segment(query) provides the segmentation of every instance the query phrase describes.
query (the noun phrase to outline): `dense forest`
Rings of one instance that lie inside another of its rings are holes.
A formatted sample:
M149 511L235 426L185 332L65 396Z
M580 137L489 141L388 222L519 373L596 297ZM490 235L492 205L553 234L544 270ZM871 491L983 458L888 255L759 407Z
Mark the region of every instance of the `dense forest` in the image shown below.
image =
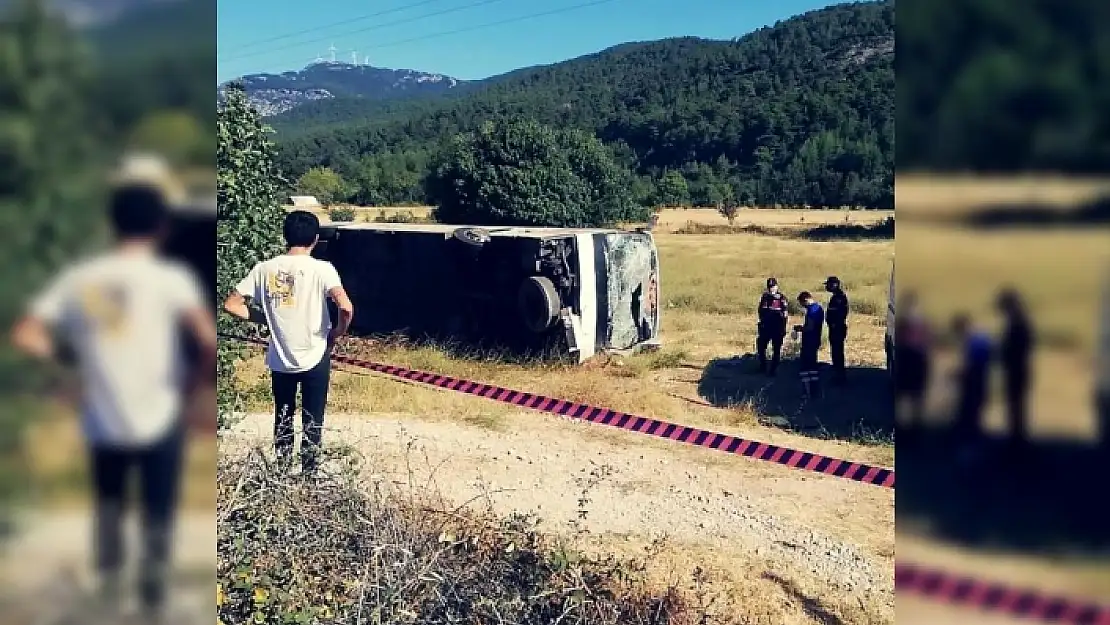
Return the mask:
M549 66L519 70L449 95L384 102L337 100L312 103L275 118L280 166L292 181L314 168L330 168L342 177L344 199L357 204L378 205L426 201L423 180L434 157L453 135L476 130L487 120L505 118L528 119L552 126L585 130L601 139L634 175L635 197L642 203L707 205L730 201L748 205L893 207L894 139L894 1L845 4L804 14L729 42L687 38L626 44L584 57Z
M216 111L212 104L212 71L216 58L216 48L212 39L216 26L215 4L206 0L179 0L175 2L142 3L118 20L82 34L93 54L90 108L95 112L110 147L117 149L127 146L155 150L184 165L212 167L215 144Z
M898 145L897 160L899 168L1009 172L1047 170L1080 173L1106 172L1110 165L1110 30L1110 2L1102 0L933 0L904 3L899 16L897 76Z

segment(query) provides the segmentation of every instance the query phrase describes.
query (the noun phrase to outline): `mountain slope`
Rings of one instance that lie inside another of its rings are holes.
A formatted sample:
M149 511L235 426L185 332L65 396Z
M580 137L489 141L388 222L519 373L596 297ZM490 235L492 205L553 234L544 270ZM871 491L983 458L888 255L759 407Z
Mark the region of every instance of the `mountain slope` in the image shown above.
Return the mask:
M309 102L337 98L347 100L385 100L417 95L436 95L458 87L464 82L448 76L405 69L397 70L329 61L313 63L301 70L276 74L264 73L248 75L238 79L245 89L251 102L262 116L277 115ZM221 97L227 83L219 89Z
M615 148L620 158L646 180L655 180L666 170L680 170L695 201L711 201L723 183L737 199L760 204L889 205L893 199L894 99L894 1L836 5L789 19L731 42L686 38L622 45L592 55L549 66L518 70L453 95L371 103L319 102L273 119L282 148L281 163L293 177L313 166L332 166L350 179L384 187L382 176L396 170L410 180L440 141L454 133L471 130L492 117L527 116L548 124L589 129ZM419 189L409 183L410 198L391 195L391 200L419 199ZM355 200L374 198L373 188Z

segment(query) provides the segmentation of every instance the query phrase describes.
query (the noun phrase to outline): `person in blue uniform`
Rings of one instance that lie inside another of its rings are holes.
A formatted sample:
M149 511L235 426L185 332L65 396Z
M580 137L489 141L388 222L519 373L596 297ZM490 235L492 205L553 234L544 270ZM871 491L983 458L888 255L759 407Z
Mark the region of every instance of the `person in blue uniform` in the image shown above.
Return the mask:
M757 346L760 373L765 373L770 376L774 376L780 361L783 342L787 330L788 320L788 301L786 296L780 292L776 277L767 278L766 285L767 289L761 296L758 307ZM766 353L769 344L772 352L769 368Z
M822 335L825 314L821 306L808 291L804 291L799 294L797 301L804 311L804 319L802 324L794 327L794 331L801 333L801 346L799 360L799 375L802 382L804 397L808 399L817 396L820 392L820 378L818 366L818 353L821 347Z
M954 424L955 434L962 440L972 440L980 433L982 414L988 397L990 370L993 358L993 346L990 337L980 329L974 326L967 315L958 315L953 321L952 327L954 334L962 341L963 361L957 374L958 394Z

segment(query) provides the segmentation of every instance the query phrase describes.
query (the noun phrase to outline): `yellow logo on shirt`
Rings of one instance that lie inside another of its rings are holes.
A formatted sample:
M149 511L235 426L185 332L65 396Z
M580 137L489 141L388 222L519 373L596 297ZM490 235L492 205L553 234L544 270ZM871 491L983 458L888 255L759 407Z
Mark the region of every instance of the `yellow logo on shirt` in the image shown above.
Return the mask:
M289 308L295 306L295 278L292 272L278 270L276 273L267 276L266 295L274 308Z
M126 292L123 286L114 284L99 284L85 287L80 293L78 300L80 308L90 328L94 331L112 337L118 337L126 326Z

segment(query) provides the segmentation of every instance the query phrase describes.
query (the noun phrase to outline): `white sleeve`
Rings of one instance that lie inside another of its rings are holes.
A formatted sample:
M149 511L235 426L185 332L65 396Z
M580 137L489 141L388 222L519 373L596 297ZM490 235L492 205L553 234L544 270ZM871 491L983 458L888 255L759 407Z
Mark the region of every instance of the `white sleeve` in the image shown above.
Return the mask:
M325 293L329 292L334 288L343 286L340 278L334 266L329 262L325 261L321 261L322 277Z
M54 325L60 322L70 290L71 275L67 272L58 276L53 280L40 292L32 298L28 311L30 315L50 325Z
M182 266L176 269L170 297L175 309L179 312L200 308L206 305L202 286L198 277L190 268Z
M258 291L258 281L257 277L259 272L259 265L256 264L244 278L236 285L235 290L244 297L250 297L256 299L260 299L261 295Z

